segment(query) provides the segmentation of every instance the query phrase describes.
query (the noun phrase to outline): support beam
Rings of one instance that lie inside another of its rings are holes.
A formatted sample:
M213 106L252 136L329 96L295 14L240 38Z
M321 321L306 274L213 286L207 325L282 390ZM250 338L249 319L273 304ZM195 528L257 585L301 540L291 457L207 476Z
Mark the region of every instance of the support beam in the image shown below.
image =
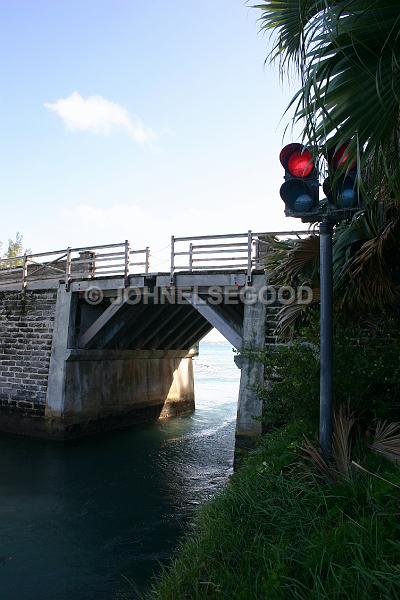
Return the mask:
M110 329L110 331L106 330L104 334L100 339L100 347L106 349L119 349L121 345L120 342L120 337L125 335L125 331L130 331L141 322L147 316L148 305L144 304L132 306L120 315L116 323Z
M215 307L209 304L196 293L186 295L188 302L214 327L232 344L232 346L239 350L242 348L243 342L243 338L237 330L232 321L230 321L220 313L219 313Z
M171 339L170 346L172 348L189 348L188 341L193 338L196 334L198 330L202 328L208 323L203 316L196 312L191 318L190 322L178 332L175 338Z
M141 344L143 348L166 348L169 346L165 343L161 346L160 339L161 335L169 340L169 334L182 326L182 324L191 318L189 306L171 306L167 305L149 333L146 337L141 340Z
M96 320L83 334L80 339L80 347L83 349L87 349L96 344L96 340L103 337L103 345L105 345L116 335L123 325L123 321L121 318L122 312L126 310L129 305L127 305L127 298L125 298L120 301L113 302ZM110 327L112 321L115 321L114 327ZM105 335L107 330L108 335Z
M148 305L148 314L147 318L142 318L136 326L128 328L118 340L118 345L119 349L127 349L132 345L136 348L143 348L143 339L147 339L148 331L152 332L157 321L163 320L167 308L166 306L158 305Z
M191 348L196 344L207 334L212 330L212 326L207 322L206 322L194 332L191 338L186 340L186 344L187 348Z
M174 333L180 327L182 323L187 317L187 313L188 305L180 305L175 307L175 310L172 310L170 315L164 319L161 329L157 333L158 336L157 341L157 345L159 348L163 348L167 346L170 338Z

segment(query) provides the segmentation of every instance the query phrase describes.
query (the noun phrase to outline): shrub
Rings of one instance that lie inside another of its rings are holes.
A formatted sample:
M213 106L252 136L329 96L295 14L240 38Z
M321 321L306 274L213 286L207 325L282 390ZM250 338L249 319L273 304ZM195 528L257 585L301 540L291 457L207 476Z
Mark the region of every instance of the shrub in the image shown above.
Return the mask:
M400 402L400 387L398 383L400 375L399 355L400 351L400 338L390 330L391 320L383 326L367 327L363 325L337 323L334 332L334 403L349 405L365 425L375 419L397 419ZM300 419L309 419L316 425L319 412L319 360L318 327L315 321L306 330L302 331L300 337L286 345L269 348L262 356L265 367L266 384L259 387L259 392L264 401L264 422L267 427L277 426Z

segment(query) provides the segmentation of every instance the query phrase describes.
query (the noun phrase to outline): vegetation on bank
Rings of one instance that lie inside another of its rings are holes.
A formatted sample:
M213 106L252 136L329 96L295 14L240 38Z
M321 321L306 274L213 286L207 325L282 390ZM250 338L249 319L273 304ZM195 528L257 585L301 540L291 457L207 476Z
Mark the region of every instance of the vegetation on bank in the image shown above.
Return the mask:
M398 408L398 342L386 343L383 328L372 337L369 344L356 344L361 335L367 336L364 328L347 329L347 344L345 328L337 327L335 342L336 358L336 415L333 465L325 463L314 440L318 429L318 349L314 340L315 326L311 323L306 331L309 340L306 346L300 336L292 345L278 347L273 356L266 352L264 358L269 384L259 388L265 400L265 433L256 451L249 455L226 489L201 510L175 558L155 584L149 598L156 600L186 600L210 598L224 598L232 600L328 599L332 598L389 599L400 597L400 528L399 511L400 489L400 429L384 420Z
M303 141L314 149L321 172L326 168L326 153L348 143L347 162L358 161L359 185L366 206L334 229L335 357L335 413L334 462L326 463L315 440L318 428L318 368L319 240L315 234L305 240L280 242L272 238L267 268L272 284L308 285L314 290L314 305L291 304L281 309L277 330L288 344L261 358L266 366L267 385L259 385L265 404L265 435L225 490L202 509L173 561L156 581L149 597L155 600L227 599L232 600L389 599L400 598L400 426L393 421L399 420L399 346L398 313L400 282L399 260L400 206L400 99L400 6L391 0L301 1L260 0L262 28L274 37L270 59L279 59L281 75L298 74L302 84L292 102L293 121L302 124Z
M175 600L217 598L235 600L296 598L305 600L339 598L386 599L400 597L400 531L399 518L400 471L398 466L372 454L362 461L369 473L354 467L349 477L330 482L300 464L298 458L304 432L312 429L305 421L283 427L265 436L258 450L232 479L231 484L202 510L176 557L157 582L150 597L158 600Z

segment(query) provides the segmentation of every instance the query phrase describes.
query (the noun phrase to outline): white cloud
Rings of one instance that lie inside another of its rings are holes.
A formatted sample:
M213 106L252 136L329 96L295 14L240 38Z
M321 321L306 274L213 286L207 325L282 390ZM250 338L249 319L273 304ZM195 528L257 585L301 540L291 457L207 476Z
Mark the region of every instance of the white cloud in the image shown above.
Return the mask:
M154 133L151 129L145 127L139 119L131 115L126 108L101 96L89 96L85 98L81 96L78 92L73 92L69 97L59 99L54 102L46 102L44 105L47 109L55 113L61 118L68 129L75 131L86 131L106 136L119 131L124 132L139 143L144 143L152 140L156 137Z

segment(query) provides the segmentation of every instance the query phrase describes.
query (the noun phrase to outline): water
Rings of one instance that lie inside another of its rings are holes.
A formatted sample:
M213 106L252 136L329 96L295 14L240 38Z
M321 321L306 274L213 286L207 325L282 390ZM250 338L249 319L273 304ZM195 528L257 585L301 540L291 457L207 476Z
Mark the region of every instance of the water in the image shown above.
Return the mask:
M133 587L144 590L161 563L168 560L189 523L195 509L224 486L232 470L239 371L234 364L231 347L224 343L203 343L199 357L195 359L196 395L196 411L193 415L79 441L63 445L15 437L0 436L0 600L120 600Z

